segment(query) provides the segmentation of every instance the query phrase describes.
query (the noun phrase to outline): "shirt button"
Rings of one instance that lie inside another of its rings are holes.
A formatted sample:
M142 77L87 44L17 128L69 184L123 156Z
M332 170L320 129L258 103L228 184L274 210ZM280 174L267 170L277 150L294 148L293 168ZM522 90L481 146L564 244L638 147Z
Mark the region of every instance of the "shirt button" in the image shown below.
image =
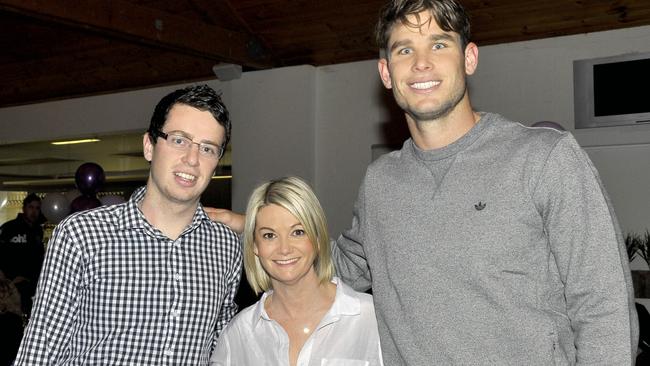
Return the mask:
M171 315L175 318L179 317L180 313L178 310L173 310L171 313Z
M171 349L167 349L165 350L164 351L164 355L167 356L173 356L173 351Z
M174 278L176 281L180 281L181 280L181 276L180 273L176 273L174 276Z

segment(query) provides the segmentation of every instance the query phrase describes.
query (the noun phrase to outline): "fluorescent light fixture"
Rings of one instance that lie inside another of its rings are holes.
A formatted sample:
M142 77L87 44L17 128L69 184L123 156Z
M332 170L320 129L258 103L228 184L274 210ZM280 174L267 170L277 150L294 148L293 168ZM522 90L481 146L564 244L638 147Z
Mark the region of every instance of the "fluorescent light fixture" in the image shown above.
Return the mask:
M97 142L101 141L100 139L92 138L88 139L83 139L73 140L59 141L51 142L52 145L62 145L77 144L86 143Z

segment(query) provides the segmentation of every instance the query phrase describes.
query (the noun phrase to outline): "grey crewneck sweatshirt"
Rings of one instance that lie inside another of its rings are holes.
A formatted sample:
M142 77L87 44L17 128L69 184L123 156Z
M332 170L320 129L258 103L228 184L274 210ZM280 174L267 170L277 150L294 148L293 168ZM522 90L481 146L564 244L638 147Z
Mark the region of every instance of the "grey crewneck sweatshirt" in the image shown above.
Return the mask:
M408 139L401 150L383 156L369 166L356 203L352 227L339 238L333 250L338 276L360 291L372 285L385 365L620 365L631 364L635 354L638 330L627 258L617 222L596 171L588 158L569 133L539 128L529 128L490 113L483 113L480 121L461 139L442 149L422 151Z

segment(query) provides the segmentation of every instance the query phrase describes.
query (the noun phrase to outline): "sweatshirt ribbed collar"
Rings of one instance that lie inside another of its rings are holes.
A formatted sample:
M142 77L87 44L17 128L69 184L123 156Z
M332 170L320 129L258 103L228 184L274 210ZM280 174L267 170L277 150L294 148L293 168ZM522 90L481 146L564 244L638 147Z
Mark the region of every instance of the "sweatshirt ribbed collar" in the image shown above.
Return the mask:
M491 113L479 112L481 117L477 123L464 135L459 139L452 143L444 147L430 150L425 150L418 148L410 137L404 144L411 147L407 150L410 150L416 158L426 161L432 161L445 159L454 155L462 151L475 142L491 123L494 118L494 114Z

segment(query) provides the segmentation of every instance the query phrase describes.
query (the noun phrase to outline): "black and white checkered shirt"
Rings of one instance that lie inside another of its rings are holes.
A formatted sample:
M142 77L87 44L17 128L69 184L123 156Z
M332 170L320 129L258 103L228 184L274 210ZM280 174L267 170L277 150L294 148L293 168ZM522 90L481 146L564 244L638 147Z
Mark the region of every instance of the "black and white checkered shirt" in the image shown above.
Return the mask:
M202 208L198 208L191 223L176 240L171 240L147 222L137 205L144 198L145 187L137 190L127 203L87 211L72 215L57 226L49 243L42 273L39 281L33 313L14 365L207 365L218 334L236 313L237 308L234 299L239 283L242 266L242 254L237 236L225 226L211 221Z

